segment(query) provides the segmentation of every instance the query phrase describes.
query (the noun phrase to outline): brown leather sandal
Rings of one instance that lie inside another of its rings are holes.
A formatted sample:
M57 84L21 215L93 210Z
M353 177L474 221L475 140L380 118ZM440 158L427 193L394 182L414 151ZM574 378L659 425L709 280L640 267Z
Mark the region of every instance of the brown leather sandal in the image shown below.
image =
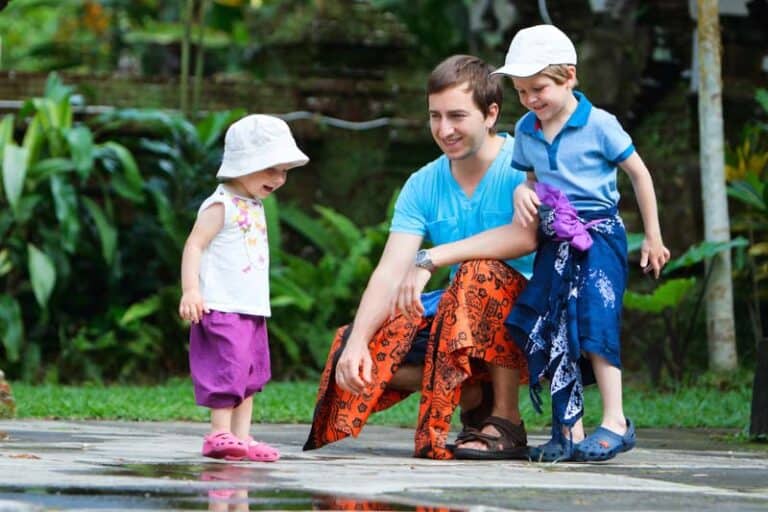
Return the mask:
M460 417L462 428L456 439L454 444L448 443L445 447L450 450L455 449L457 445L467 441L466 436L473 432L481 429L486 418L490 416L493 408L494 396L493 387L491 382L481 382L481 401L479 405L472 409L461 412Z
M528 459L527 435L523 421L517 426L507 419L495 416L489 416L483 423L481 429L460 434L461 439L457 439L458 446L454 450L455 459L487 460L510 459ZM472 441L480 441L486 445L486 450L461 447L460 445ZM500 435L493 435L480 432L487 425L491 425L499 431Z

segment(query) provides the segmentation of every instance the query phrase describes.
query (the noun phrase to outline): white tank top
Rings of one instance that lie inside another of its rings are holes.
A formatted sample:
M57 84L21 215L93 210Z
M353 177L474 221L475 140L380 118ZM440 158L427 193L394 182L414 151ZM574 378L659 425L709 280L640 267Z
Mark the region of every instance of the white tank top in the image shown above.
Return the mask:
M220 184L214 193L204 201L198 210L198 214L215 203L221 203L225 210L223 227L202 253L201 266L199 275L201 292L205 305L209 308L217 311L243 313L267 317L271 315L269 300L269 253L266 222L263 204L260 200L236 195Z

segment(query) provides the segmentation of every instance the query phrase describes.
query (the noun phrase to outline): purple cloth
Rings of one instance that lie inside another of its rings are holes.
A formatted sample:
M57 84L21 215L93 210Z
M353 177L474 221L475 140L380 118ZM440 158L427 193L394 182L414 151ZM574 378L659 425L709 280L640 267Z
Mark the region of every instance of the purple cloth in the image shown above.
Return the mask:
M215 311L203 315L201 322L191 325L189 359L196 404L211 408L224 408L237 407L242 401L261 389L271 379L271 373L266 320L261 316Z
M558 241L567 241L571 246L580 251L585 251L592 246L593 240L587 229L602 221L596 220L584 223L580 220L577 212L563 192L556 188L538 181L535 185L535 192L543 204L554 210L554 218L552 226Z

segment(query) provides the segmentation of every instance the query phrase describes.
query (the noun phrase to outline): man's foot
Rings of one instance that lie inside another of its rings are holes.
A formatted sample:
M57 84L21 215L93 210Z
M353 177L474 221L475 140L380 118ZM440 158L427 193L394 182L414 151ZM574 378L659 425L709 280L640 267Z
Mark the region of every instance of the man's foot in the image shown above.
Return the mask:
M484 422L481 430L470 431L460 437L453 455L458 459L524 459L528 458L527 437L523 421L516 425L507 419L496 416L489 416Z

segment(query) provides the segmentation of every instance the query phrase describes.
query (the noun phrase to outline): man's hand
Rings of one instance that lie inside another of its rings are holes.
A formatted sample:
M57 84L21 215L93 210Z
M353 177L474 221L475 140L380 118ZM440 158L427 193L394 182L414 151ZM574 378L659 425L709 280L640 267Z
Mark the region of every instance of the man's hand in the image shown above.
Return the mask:
M538 215L538 208L541 203L533 187L533 182L527 181L517 186L513 195L515 214L519 219L522 226L526 227L537 219Z
M394 318L399 312L412 319L419 318L423 315L424 309L420 298L421 294L432 275L430 271L424 268L413 266L409 270L399 285L393 298L390 304L390 318Z
M660 272L663 267L670 259L670 251L664 245L660 237L648 238L647 236L643 241L641 248L641 257L640 264L644 273L653 272L654 278L658 279Z
M198 289L194 289L183 293L179 307L179 313L182 319L194 323L198 323L202 320L203 313L209 313L210 311L208 307L204 304L203 299Z
M372 374L372 360L367 345L348 344L343 351L337 363L335 373L335 379L340 388L357 395L363 392L365 387L373 383Z

